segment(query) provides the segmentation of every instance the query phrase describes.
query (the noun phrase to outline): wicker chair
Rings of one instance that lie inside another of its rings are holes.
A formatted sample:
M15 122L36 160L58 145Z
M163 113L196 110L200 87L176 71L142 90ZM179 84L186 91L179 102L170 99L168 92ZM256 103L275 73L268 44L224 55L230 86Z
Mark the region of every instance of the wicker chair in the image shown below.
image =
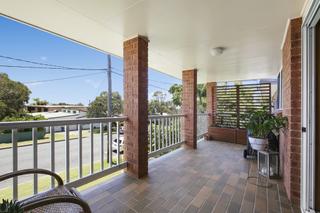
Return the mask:
M26 169L15 172L13 172L0 176L0 182L5 180L11 178L23 175L32 174L42 174L49 175L55 178L58 184L58 186L45 192L40 193L26 199L18 201L21 205L25 213L26 212L38 213L47 212L52 212L56 213L63 212L77 213L82 212L87 213L91 213L90 207L80 196L78 192L73 188L70 189L63 185L63 181L59 175L50 171L42 169Z

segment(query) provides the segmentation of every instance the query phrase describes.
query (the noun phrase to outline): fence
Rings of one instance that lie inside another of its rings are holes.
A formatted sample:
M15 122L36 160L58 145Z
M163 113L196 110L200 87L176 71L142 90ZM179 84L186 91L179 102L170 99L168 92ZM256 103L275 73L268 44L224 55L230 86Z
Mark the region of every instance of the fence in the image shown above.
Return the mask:
M245 118L246 114L253 110L264 109L271 111L271 83L263 83L261 84L248 84L244 85L224 86L218 86L216 95L217 105L217 109L215 113L215 118L216 126L218 127L241 128L245 128L246 119Z
M11 132L12 149L11 147L12 158L10 161L11 167L3 170L9 170L15 172L22 169L31 168L46 168L54 172L63 173L65 184L71 187L78 187L120 170L126 168L127 164L124 160L123 155L124 138L122 134L124 130L120 127L127 119L127 117L114 117L110 118L82 119L47 121L9 122L0 122L0 129ZM184 115L177 115L155 116L149 116L148 135L148 153L150 157L162 154L178 147L183 143L181 129ZM30 155L21 151L23 147L19 145L17 138L18 131L28 129L32 132L32 142ZM39 147L38 131L48 127L50 131L49 145ZM39 180L38 175L34 175L32 179L20 177L19 180L23 183L33 181L33 194L37 194L42 189L39 189ZM17 200L20 196L18 178L14 177L12 184L12 198ZM57 144L56 138L57 134L63 134L62 143ZM52 177L51 182L48 178L48 187L55 187L55 182ZM64 132L56 132L56 126L64 126ZM48 154L43 153L42 147L48 147ZM70 126L76 126L77 131L70 131ZM76 137L69 138L71 133L76 133ZM24 162L19 160L19 156L26 159ZM83 129L84 126L89 126L89 131ZM61 158L65 159L61 166ZM89 167L89 172L83 169ZM76 177L73 173L76 168ZM2 168L5 166L0 164ZM30 196L30 194L23 196Z
M77 187L105 176L126 167L126 163L121 158L122 152L121 147L124 141L120 139L120 123L126 121L127 117L116 117L112 118L79 119L71 120L43 121L15 122L0 122L0 130L11 130L12 140L12 171L14 172L18 170L18 154L19 148L17 140L17 133L19 129L32 129L32 168L38 168L39 161L45 161L45 159L39 159L38 142L37 134L38 128L44 128L48 127L50 130L50 144L49 148L50 168L52 172L56 172L56 161L58 160L57 155L61 158L65 158L64 165L65 175L64 182L71 187ZM71 143L69 125L77 125L78 129L77 131L78 135L77 139L73 139L71 144L77 143L78 150L76 150L77 159L77 177L72 179L70 175L71 161L70 154L71 156L70 141ZM55 126L64 126L65 131L64 140L64 153L61 152L61 149L56 150L55 132ZM89 174L85 176L83 169L83 153L89 154ZM13 199L18 199L18 178L14 176L12 184L12 195ZM85 143L84 142L82 127L84 125L89 125L90 127L89 135ZM38 193L38 175L34 175L33 180L33 192L34 194ZM95 149L99 148L99 160L95 161ZM99 128L96 135L94 132L94 124L99 124ZM51 179L51 188L55 185L54 179ZM87 148L83 149L84 144ZM98 140L94 139L98 136ZM99 168L95 168L97 165Z
M171 115L159 116L157 115L153 116L149 116L148 140L149 144L148 145L149 157L152 157L162 153L179 146L183 143L181 134L182 120L184 116L180 114L176 115Z

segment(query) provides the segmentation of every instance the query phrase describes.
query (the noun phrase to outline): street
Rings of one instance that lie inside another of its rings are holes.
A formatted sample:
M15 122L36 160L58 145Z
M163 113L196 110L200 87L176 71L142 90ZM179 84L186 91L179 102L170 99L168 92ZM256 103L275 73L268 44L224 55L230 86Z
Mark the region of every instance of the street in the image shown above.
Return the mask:
M33 146L27 146L23 147L18 147L18 170L30 168L33 168ZM55 142L55 168L56 172L60 172L65 171L65 141ZM38 168L49 169L50 171L50 142L45 144L38 144ZM0 174L4 174L12 171L12 149L4 149L0 151ZM70 168L78 168L78 139L70 140ZM85 137L87 138L83 138L83 153L82 157L83 165L90 165L90 146L89 137ZM94 138L94 162L100 162L100 135L95 133ZM18 177L19 183L32 180L33 176L29 175L25 176ZM11 186L13 180L9 180L2 183L0 183L0 190L4 187ZM107 137L105 134L104 141L105 161L107 157L106 155L107 145ZM117 137L113 134L113 140Z

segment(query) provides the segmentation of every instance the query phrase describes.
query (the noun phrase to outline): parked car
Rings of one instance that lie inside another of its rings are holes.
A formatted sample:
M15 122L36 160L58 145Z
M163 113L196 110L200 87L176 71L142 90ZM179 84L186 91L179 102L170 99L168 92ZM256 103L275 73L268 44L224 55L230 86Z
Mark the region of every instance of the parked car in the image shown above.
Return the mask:
M119 134L124 134L124 126L120 126L119 129Z
M118 139L117 138L113 140L112 145L112 150L114 153L118 153L118 143ZM123 154L123 148L124 136L122 135L120 135L119 140L119 151L120 151L119 153L122 154Z

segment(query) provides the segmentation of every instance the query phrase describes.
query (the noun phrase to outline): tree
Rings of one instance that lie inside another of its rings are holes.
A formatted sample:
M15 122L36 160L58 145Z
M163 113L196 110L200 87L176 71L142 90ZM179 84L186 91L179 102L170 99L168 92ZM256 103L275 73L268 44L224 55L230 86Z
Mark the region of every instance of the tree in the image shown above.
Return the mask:
M182 102L182 85L175 84L173 85L169 88L169 92L172 96L172 100L173 104L177 106L181 106Z
M33 105L48 105L49 103L49 102L45 100L41 100L40 98L33 98Z
M87 115L89 117L107 117L108 115L108 93L104 91L100 95L96 97L94 101L89 104ZM121 95L117 92L113 92L112 95L112 115L119 115L122 113L123 107Z
M197 87L197 94L198 104L198 108L200 112L204 112L206 108L206 84L198 84ZM175 84L169 88L169 92L172 96L172 100L173 104L177 106L181 106L182 102L182 85Z
M149 114L161 114L166 113L170 114L177 113L178 111L176 107L173 103L172 101L166 101L166 94L160 91L155 91L152 96L152 100L149 101L149 106L148 108Z
M8 75L4 73L0 73L0 120L1 120L6 117L14 116L19 114L24 113L24 107L27 102L28 102L31 91L28 88L28 87L23 84L19 82L13 81L9 79Z

